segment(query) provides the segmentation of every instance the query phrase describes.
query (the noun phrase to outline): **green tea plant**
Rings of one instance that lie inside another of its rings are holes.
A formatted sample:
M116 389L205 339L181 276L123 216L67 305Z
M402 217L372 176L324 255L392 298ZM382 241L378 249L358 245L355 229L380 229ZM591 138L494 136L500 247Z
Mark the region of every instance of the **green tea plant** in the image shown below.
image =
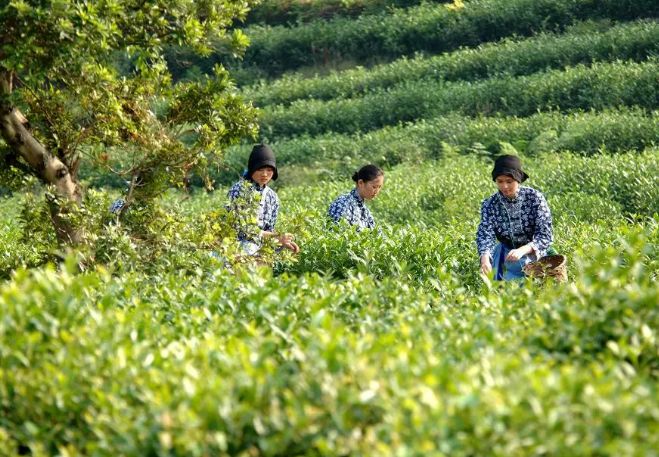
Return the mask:
M422 0L316 0L308 1L288 0L284 1L278 0L265 0L251 9L245 21L246 24L257 23L266 23L270 25L307 22L320 18L327 19L338 16L343 17L353 17L365 14L372 14L377 13L386 8L396 7L400 8L418 5ZM438 3L448 3L453 0L433 0Z
M34 267L50 262L58 263L69 254L78 260L78 268L84 271L101 264L123 274L134 272L155 274L167 270L194 271L201 269L226 268L231 269L255 262L240 250L237 241L237 229L248 230L254 222L256 200L228 211L225 193L216 199L195 208L184 208L185 198L176 197L155 202L150 206L134 205L120 218L108 211L113 197L104 190L88 189L81 209L86 219L87 241L72 253L60 247L49 228L50 224L46 202L29 194L23 198L16 197L2 202L7 214L16 218L8 219L0 229L0 239L6 242L0 252L0 276L7 277L18 267ZM263 263L273 263L276 246L272 243L265 243L258 260ZM26 230L28 220L31 228L27 237ZM286 258L286 254L278 254L279 258Z
M283 270L296 272L317 271L344 277L357 270L379 277L391 276L425 282L449 272L448 277L462 277L463 284L478 287L474 241L481 201L496 191L490 177L491 161L471 155L450 157L443 160L416 165L401 166L386 174L384 189L379 197L371 203L373 213L383 228L383 233L367 231L357 232L351 227L329 223L326 212L331 200L352 186L347 181L288 187L281 190L282 202L288 202L288 210L284 216L285 223L298 222L295 230L301 237L302 252L295 263L282 266ZM566 153L525 158L526 169L532 177L530 185L542 190L548 198L557 231L555 246L559 252L571 253L584 248L597 240L605 246L626 231L627 217L651 218L659 213L659 163L656 150L641 154L626 154L615 156L582 157Z
M429 3L406 9L397 9L379 14L363 16L356 19L338 18L329 21L319 20L294 27L272 26L252 26L243 30L250 37L251 45L246 51L238 81L263 76L274 76L305 65L316 65L335 58L367 61L375 56L391 59L421 51L437 54L513 36L530 36L541 30L560 30L580 20L601 18L619 20L657 17L657 5L652 1L601 1L595 3L583 0L471 0L462 9L451 9L435 3Z
M156 277L133 274L118 277L103 269L77 275L73 261L59 272L49 269L17 272L0 290L1 433L2 444L8 453L86 453L139 455L150 452L229 455L368 455L373 451L420 454L438 450L456 455L524 455L530 451L560 454L576 450L576 454L650 452L657 444L653 421L659 407L653 393L656 371L656 288L649 287L657 227L628 231L613 248L589 246L590 257L579 261L573 285L537 288L530 284L471 293L441 276L435 291L419 289L399 278L377 280L362 272L337 281L311 274L274 276L263 270L233 274L221 269L208 273L165 271ZM613 284L623 284L614 300L604 299Z
M601 30L585 27L559 34L542 33L527 39L519 40L506 39L500 42L487 44L430 57L419 55L412 58L404 57L389 63L370 68L356 68L321 76L308 78L298 75L286 75L272 82L265 81L243 88L242 94L257 105L288 104L299 99L316 99L325 100L341 98L352 98L377 89L393 86L406 81L429 79L449 81L476 80L504 74L515 75L525 75L557 67L561 68L581 63L612 60L643 60L657 52L659 39L659 25L652 21L639 21L611 26Z
M552 70L528 76L515 77L503 76L479 82L460 82L414 81L352 99L324 101L298 101L288 106L268 107L261 119L261 135L271 139L304 134L315 135L327 132L348 133L371 130L398 123L453 113L471 116L498 114L528 116L540 111L557 110L599 110L621 106L637 106L654 110L659 104L657 100L658 67L656 59L643 63L623 62L594 64L588 67L580 65L561 70Z
M136 201L118 217L107 209L119 192L103 186L121 187L93 165L79 170L85 192L78 211L87 242L67 250L48 229L48 189L21 178L16 166L0 168L0 408L0 454L11 456L380 456L653 456L659 447L658 344L659 138L656 59L651 57L653 21L615 25L616 21L656 15L656 2L475 0L450 6L425 5L345 22L345 30L362 30L367 21L379 33L388 33L393 52L420 51L439 36L451 50L510 36L528 36L542 30L558 32L573 24L580 30L462 50L434 58L402 61L421 71L422 63L443 62L441 77L389 84L402 74L394 66L343 74L375 85L358 98L324 102L297 100L289 108L268 106L261 138L273 139L281 178L274 184L281 201L277 231L294 233L302 251L296 256L266 244L259 259L243 255L236 238L236 227L253 221L256 199L241 213L227 210L226 186L237 178L247 157L247 145L231 148L226 165L214 164L220 184L163 192L146 202ZM567 257L568 282L527 280L500 283L480 274L475 239L481 201L496 191L490 173L495 155L519 154L530 177L527 183L543 192L552 211L555 249ZM330 201L353 188L351 173L369 161L385 169L384 189L369 205L379 229L362 231L327 218ZM106 166L131 166L131 150L114 149ZM335 31L337 20L320 29L317 21L293 30ZM529 44L546 45L546 62L528 51ZM427 24L443 25L415 44L407 38L428 32ZM344 32L316 38L343 43ZM610 61L570 67L575 61L591 62L596 56ZM534 68L551 60L552 70ZM612 23L581 21L600 17ZM12 8L32 8L14 0ZM195 11L209 6L197 1Z
M452 153L476 153L480 150L496 152L502 142L510 143L520 152L532 155L544 152L573 151L587 156L602 151L612 153L643 150L659 143L659 118L656 113L637 109L613 109L596 112L577 112L566 115L557 112L539 113L525 118L498 116L473 118L452 114L398 126L389 126L378 130L350 135L330 133L313 137L307 136L273 142L273 146L281 163L286 166L287 172L282 175L281 182L297 184L312 179L342 179L360 166L362 162L376 161L383 166L390 167L400 164L439 158ZM215 174L220 182L227 184L236 178L244 166L244 159L249 153L249 146L239 146L227 151L224 171Z
M577 265L573 269L583 275L598 279L580 282L573 288L548 301L544 310L540 311L541 325L528 336L530 344L539 346L543 350L574 358L609 357L617 359L636 368L646 367L654 373L659 369L658 344L652 327L659 319L656 305L659 293L654 285L659 271L657 259L657 242L659 238L659 230L655 218L644 232L635 227L625 227L617 240L606 246L601 246L593 260L586 265L576 256Z

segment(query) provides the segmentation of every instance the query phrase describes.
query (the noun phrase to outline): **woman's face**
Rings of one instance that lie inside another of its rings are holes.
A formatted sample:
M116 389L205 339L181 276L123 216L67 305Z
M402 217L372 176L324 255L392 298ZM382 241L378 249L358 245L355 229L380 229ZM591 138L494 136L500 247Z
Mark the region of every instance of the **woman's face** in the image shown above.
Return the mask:
M272 178L274 174L274 170L271 166L266 166L258 169L252 173L251 178L252 180L262 186L264 186L268 184Z
M357 188L360 195L364 200L371 200L377 196L383 186L385 176L381 175L369 181L365 181L361 179L357 181Z
M508 198L512 198L516 196L519 190L520 183L510 176L508 175L498 175L495 181L499 190L504 196Z

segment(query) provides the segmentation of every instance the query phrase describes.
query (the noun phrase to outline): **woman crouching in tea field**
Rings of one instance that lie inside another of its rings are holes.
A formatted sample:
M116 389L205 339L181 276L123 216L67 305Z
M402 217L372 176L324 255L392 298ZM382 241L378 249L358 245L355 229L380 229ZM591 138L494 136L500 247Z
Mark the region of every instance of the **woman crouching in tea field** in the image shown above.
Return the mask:
M357 226L360 229L367 228L371 229L375 227L375 222L373 217L365 202L374 199L378 194L382 188L384 181L384 172L378 167L369 163L353 174L352 178L355 183L355 188L349 192L338 197L329 205L328 215L335 223L344 218L351 225Z
M553 241L551 214L545 198L542 193L535 189L520 185L529 177L522 169L520 158L510 155L497 157L491 176L498 188L498 192L483 201L481 209L481 220L478 228L476 241L480 259L481 272L488 275L494 267L495 273L494 280L510 280L524 277L523 266L544 256Z
M255 255L262 246L263 239L267 238L276 237L281 246L290 250L294 253L299 252L299 246L294 242L291 234L279 234L274 232L279 210L279 199L275 191L268 186L269 182L278 178L278 173L274 153L268 145L261 144L254 146L249 157L247 170L243 177L230 188L228 195L231 201L229 208L239 217L238 226L238 238L244 251L250 255ZM256 226L251 222L254 215L250 211L256 207Z

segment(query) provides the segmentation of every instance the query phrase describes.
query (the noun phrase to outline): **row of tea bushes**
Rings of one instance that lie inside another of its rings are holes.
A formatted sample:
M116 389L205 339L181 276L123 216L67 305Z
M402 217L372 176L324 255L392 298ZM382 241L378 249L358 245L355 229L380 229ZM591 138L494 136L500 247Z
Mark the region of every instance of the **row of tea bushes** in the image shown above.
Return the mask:
M90 248L88 264L103 263L127 269L140 268L143 263L160 262L181 270L189 270L209 256L211 250L224 250L222 239L232 236L223 215L226 198L225 188L209 194L196 194L195 198L180 201L176 198L162 208L148 213L155 219L152 223L143 221L142 209L134 208L118 226L107 209L112 197L104 192L88 190L84 208L90 230L99 235ZM659 211L659 162L656 149L644 152L586 157L567 153L524 156L525 165L532 178L530 184L543 190L552 204L557 221L599 222L607 219L620 220L626 217L650 217ZM465 155L448 154L436 161L413 162L387 170L386 189L372 205L378 221L392 225L421 224L425 227L436 227L455 223L464 229L456 239L464 239L467 246L471 245L481 200L494 190L489 177L491 166L490 155L469 154ZM352 186L348 178L363 163L355 162L353 168L341 174L335 169L332 181L318 174L294 187L288 174L296 170L282 165L281 176L289 182L278 189L282 203L281 229L296 233L305 240L311 237L304 234L314 230L324 230L325 213L331 200ZM18 217L5 220L0 235L3 239L2 272L6 274L19 265L35 265L59 255L54 236L50 235L46 204L34 201L24 205L23 198L2 201L6 214L32 214L27 233ZM472 262L468 255L459 262ZM459 183L454 182L456 174L461 177ZM147 250L143 240L149 241Z
M288 183L295 182L292 166L310 168L314 175L332 179L348 175L362 162L376 162L385 167L422 160L439 158L451 152L483 154L499 152L502 142L511 143L519 152L531 155L543 152L576 151L587 156L603 150L610 152L641 151L659 143L659 117L656 112L623 109L597 112L579 112L566 115L557 112L539 113L525 118L511 117L485 117L473 118L452 114L399 126L387 127L362 134L348 135L330 133L315 137L305 136L271 143L283 168L281 180ZM226 184L235 179L245 166L251 146L229 148L225 157L226 171L217 178Z
M83 250L81 264L88 268L96 264L111 265L122 270L152 271L162 265L182 271L193 271L211 261L211 250L233 259L235 233L225 211L226 197L225 188L209 194L199 193L193 198L172 198L151 209L135 207L119 223L108 211L111 196L102 191L88 190L82 211L87 217L86 226L93 235ZM461 264L460 271L469 274L474 272L468 265L473 263L473 239L481 201L495 190L489 175L492 163L489 154L458 155L451 152L435 162L426 160L420 164L412 163L386 170L386 189L371 205L377 220L392 227L419 225L409 230L408 248L414 249L416 237L429 237L423 244L433 246L436 241L425 229L449 230L457 244L429 250L443 253L439 258L424 249L402 263L413 267L413 278L432 276L432 265L438 265L448 257L451 263ZM623 221L627 218L647 218L659 213L659 162L656 149L643 152L587 157L567 153L524 156L525 167L532 177L530 184L546 193L558 224L567 223L598 224L603 221ZM3 243L0 270L4 276L20 265L33 266L62 256L52 234L46 204L35 200L15 197L1 202L7 214L29 216L30 224L22 224L19 217L6 220L0 232ZM326 229L326 212L331 199L353 187L349 177L362 163L355 163L354 168L341 175L337 171L333 181L319 175L291 187L289 167L281 167L281 175L290 182L278 190L282 204L282 214L277 229L296 233L301 243L307 244ZM390 243L388 248L398 250L400 245ZM393 266L385 261L383 272ZM512 149L504 149L500 152L518 152ZM323 262L323 255L313 260Z
M328 455L427 455L431 453L458 455L650 455L659 445L656 424L659 406L655 392L659 317L656 286L658 229L631 227L612 243L592 237L587 259L575 252L572 284L543 288L506 284L488 291L485 284L474 294L442 272L426 292L405 282L404 277L378 280L364 273L350 274L342 282L312 274L272 276L265 271L230 273L223 270L184 274L172 270L156 276L134 274L112 275L102 269L78 275L70 261L66 268L16 272L0 289L0 412L0 446L7 455L210 455L227 456Z
M378 13L387 8L404 8L420 4L424 0L265 0L251 9L245 22L249 24L256 23L266 23L270 25L280 25L304 23L318 19L327 19L335 17L355 17L361 15ZM438 3L448 3L454 0L431 0Z
M644 63L624 62L594 64L590 66L579 65L562 70L552 70L528 76L515 77L503 76L477 82L460 82L414 81L371 93L359 98L327 101L298 101L289 106L273 106L264 111L261 121L261 134L267 138L279 138L305 134L316 135L326 132L347 133L372 130L402 122L454 113L472 116L501 114L505 115L528 116L541 111L598 110L622 106L637 106L652 110L659 106L659 64L656 58Z
M279 26L252 26L243 30L252 40L244 58L244 67L252 72L252 78L263 72L271 76L306 65L317 65L332 59L367 61L375 57L391 59L421 51L437 54L465 47L470 47L512 36L530 36L542 30L560 30L581 20L596 19L627 20L641 18L655 18L659 13L659 7L653 0L609 0L594 2L587 0L470 0L461 10L430 3L407 9L395 9L391 12L357 18L339 18L329 21L320 20L290 28Z
M484 79L504 74L525 75L552 68L561 68L581 63L614 60L642 60L659 51L659 24L651 20L621 24L601 29L596 25L584 24L563 34L542 34L523 40L506 40L502 42L461 49L454 52L431 57L419 56L409 59L405 57L390 63L367 69L362 67L317 77L307 78L297 75L284 76L274 82L262 81L258 84L243 88L243 95L259 106L290 103L298 99L318 99L351 98L381 88L397 85L404 81L430 79L451 81Z

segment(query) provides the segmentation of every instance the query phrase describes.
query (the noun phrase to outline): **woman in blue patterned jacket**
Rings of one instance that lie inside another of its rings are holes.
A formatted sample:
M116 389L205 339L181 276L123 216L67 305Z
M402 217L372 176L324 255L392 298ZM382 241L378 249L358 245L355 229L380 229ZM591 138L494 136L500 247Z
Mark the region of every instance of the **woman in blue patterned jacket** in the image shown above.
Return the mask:
M370 210L366 207L365 202L371 200L376 197L382 188L384 181L384 173L379 167L371 164L364 166L351 177L355 183L355 188L351 191L336 198L331 204L328 211L329 216L335 223L344 218L351 225L355 225L360 229L367 228L371 229L375 227L375 222Z
M494 267L496 280L511 280L525 277L522 268L528 263L545 256L553 240L552 217L544 195L536 189L520 185L529 177L522 169L520 158L512 155L504 155L497 158L491 175L498 188L498 192L483 201L481 209L481 220L478 228L476 241L480 258L481 272L488 275Z
M229 208L237 212L241 217L241 210L249 207L258 202L256 218L257 226L252 231L248 220L240 224L238 238L243 248L248 254L253 255L261 248L262 240L266 238L276 237L281 246L290 250L294 253L299 252L299 246L294 242L291 233L279 234L274 232L279 210L279 199L275 191L268 186L269 182L278 178L278 173L274 153L268 145L260 144L253 147L249 158L247 171L241 180L235 183L227 193L231 201ZM243 215L251 220L253 216L249 214Z

